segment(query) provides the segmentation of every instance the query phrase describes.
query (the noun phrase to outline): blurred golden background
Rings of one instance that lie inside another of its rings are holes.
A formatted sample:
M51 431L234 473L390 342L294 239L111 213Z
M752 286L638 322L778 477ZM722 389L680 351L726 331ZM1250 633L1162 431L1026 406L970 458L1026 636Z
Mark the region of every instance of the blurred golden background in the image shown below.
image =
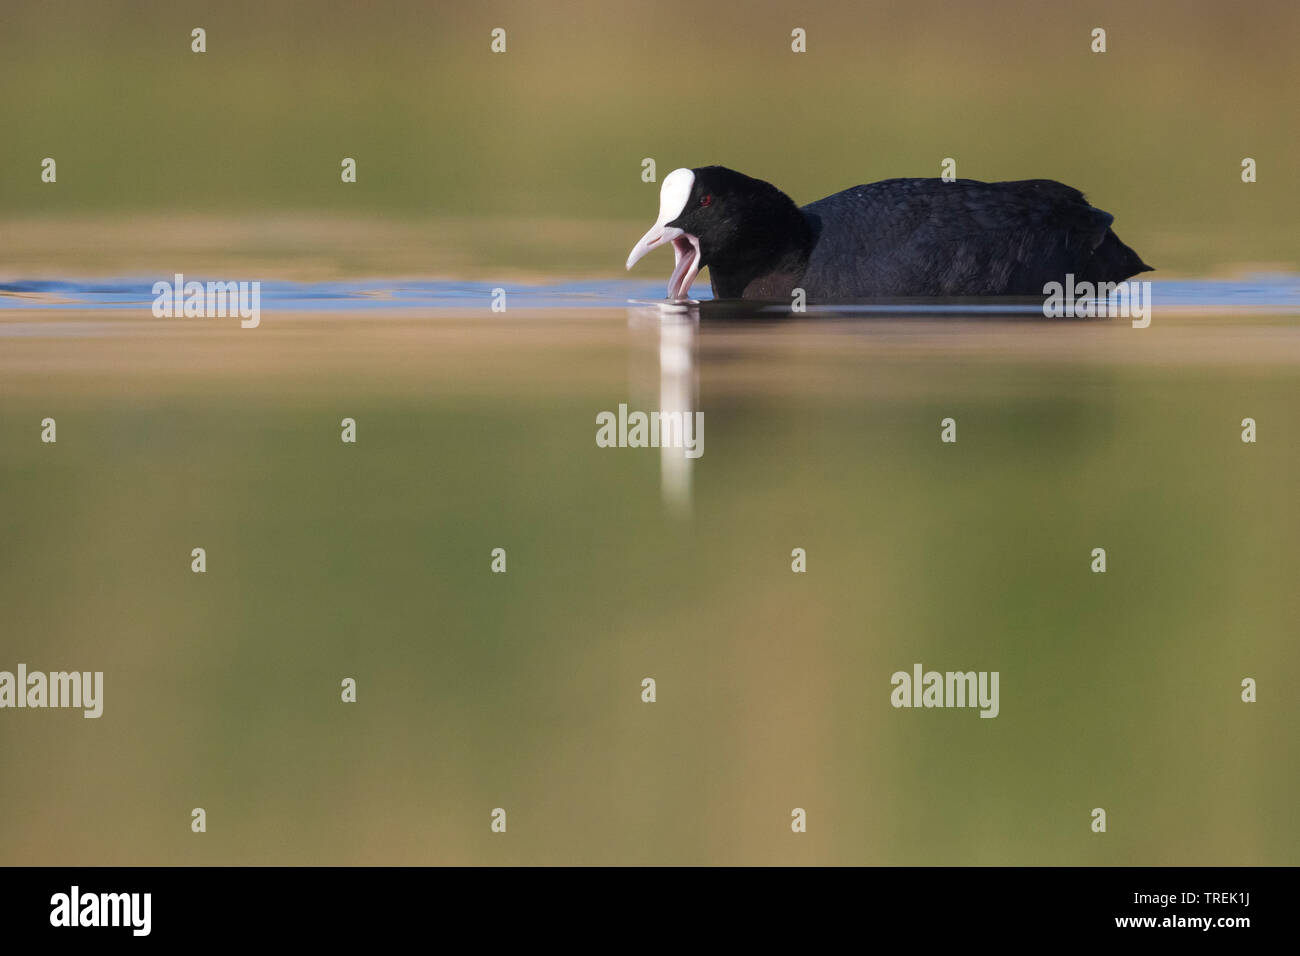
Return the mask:
M978 179L1054 178L1080 188L1116 218L1116 232L1167 276L1300 268L1300 193L1290 172L1300 151L1300 68L1297 63L1300 6L1286 0L1239 5L1195 0L1152 2L818 2L483 2L6 2L0 38L4 136L0 138L0 267L10 274L59 274L237 266L260 276L551 274L560 278L618 273L631 244L654 216L658 186L640 181L642 158L656 159L660 181L672 168L720 163L772 181L802 204L859 183L898 176L937 176L942 158L956 158L958 175ZM40 182L40 161L57 159L58 184ZM1258 183L1240 182L1242 158L1258 160ZM507 29L507 53L490 52L490 30ZM344 156L359 163L356 184L339 181ZM791 53L791 29L807 30L808 53ZM190 30L207 30L207 53L190 52ZM1107 29L1107 53L1091 53L1091 30Z

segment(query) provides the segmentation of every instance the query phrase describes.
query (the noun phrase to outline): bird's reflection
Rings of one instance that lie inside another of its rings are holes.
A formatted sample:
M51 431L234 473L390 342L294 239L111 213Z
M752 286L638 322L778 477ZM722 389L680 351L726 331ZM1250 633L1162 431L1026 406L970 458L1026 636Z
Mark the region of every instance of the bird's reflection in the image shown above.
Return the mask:
M639 348L634 347L634 361L643 367L657 362L658 382L656 409L663 417L679 415L686 429L699 419L699 377L696 352L699 321L698 304L665 302L633 306L628 309L629 328L641 339ZM666 512L677 518L689 518L692 512L693 470L699 458L688 455L682 444L663 441L660 445L661 497ZM704 436L700 433L694 436L702 449ZM648 376L639 374L634 377L645 383Z

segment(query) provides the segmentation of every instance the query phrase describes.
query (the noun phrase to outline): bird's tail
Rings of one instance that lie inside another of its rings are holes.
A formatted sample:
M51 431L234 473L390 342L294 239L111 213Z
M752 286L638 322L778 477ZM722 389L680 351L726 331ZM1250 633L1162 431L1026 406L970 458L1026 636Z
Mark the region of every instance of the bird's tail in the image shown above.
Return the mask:
M1101 243L1095 249L1082 278L1087 281L1096 282L1119 282L1139 273L1154 269L1143 262L1137 253L1121 241L1114 232L1108 229L1105 234Z

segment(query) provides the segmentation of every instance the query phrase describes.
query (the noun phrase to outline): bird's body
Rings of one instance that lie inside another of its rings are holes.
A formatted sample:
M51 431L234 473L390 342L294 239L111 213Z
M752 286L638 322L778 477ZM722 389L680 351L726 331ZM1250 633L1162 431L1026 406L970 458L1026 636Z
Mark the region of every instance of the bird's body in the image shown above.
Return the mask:
M893 179L851 188L799 208L775 187L719 166L673 172L663 185L660 220L633 252L628 266L652 247L670 239L679 255L668 297L683 298L696 272L707 264L717 298L785 299L801 287L810 300L845 300L875 297L1042 296L1049 282L1063 282L1069 273L1079 282L1119 282L1150 268L1110 230L1112 215L1090 205L1079 191L1051 180L984 183L972 180Z

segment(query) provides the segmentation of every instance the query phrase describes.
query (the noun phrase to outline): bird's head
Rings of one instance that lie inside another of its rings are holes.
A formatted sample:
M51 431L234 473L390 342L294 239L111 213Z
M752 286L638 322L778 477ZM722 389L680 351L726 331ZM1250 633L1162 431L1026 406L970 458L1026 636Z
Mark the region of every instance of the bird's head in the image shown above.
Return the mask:
M649 252L662 245L672 244L677 261L668 285L668 299L684 300L699 271L705 266L741 262L769 255L790 238L792 216L801 223L796 206L790 198L772 185L719 165L692 169L678 168L662 181L658 219L630 252L626 265L628 269Z

